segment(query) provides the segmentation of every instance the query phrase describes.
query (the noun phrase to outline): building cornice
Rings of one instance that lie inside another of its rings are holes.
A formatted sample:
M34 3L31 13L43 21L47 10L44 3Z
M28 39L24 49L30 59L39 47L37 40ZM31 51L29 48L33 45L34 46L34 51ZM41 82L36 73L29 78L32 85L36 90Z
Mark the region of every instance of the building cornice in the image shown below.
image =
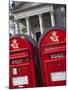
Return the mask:
M53 5L45 5L41 6L33 8L26 10L16 13L15 14L15 19L19 19L24 18L31 16L37 15L48 12L53 11Z

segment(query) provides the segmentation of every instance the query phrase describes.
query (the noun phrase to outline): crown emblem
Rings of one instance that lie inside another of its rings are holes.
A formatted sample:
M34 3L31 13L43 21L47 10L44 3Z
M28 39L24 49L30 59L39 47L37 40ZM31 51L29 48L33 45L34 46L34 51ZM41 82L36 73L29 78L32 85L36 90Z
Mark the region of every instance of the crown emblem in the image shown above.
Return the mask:
M11 46L12 47L15 49L18 49L19 47L19 46L16 39L13 39Z
M52 34L54 36L56 36L57 32L53 31Z
M57 34L56 30L55 32L54 30L51 34L50 39L54 42L58 42L59 40Z

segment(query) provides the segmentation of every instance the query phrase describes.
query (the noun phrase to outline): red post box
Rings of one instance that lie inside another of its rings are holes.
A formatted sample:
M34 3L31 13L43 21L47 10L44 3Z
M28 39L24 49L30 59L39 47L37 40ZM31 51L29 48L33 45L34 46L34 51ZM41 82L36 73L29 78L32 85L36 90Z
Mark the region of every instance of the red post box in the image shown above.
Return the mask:
M38 45L40 59L42 71L43 85L44 86L50 86L65 85L66 83L66 32L65 34L64 29L60 28L56 27L58 28L55 27L54 28L50 28L47 30L49 30L48 32L43 34L40 38Z
M10 38L10 63L9 61L10 65L10 74L9 72L10 77L9 75L10 80L9 81L9 85L11 89L17 88L21 88L36 87L37 85L36 70L36 64L35 60L36 60L35 54L34 50L35 52L32 42L29 40L27 39L25 35L21 36L19 35L17 35Z

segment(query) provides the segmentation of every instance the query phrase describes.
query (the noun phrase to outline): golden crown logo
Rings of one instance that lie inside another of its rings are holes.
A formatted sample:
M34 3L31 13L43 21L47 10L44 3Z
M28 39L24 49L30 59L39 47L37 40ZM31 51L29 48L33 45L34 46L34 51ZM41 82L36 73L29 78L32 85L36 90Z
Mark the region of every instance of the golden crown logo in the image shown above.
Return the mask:
M18 49L19 47L19 46L16 39L13 39L11 46L12 47L15 49Z
M59 40L57 34L56 30L55 32L54 30L51 34L53 35L49 37L51 38L50 39L54 42L58 42Z

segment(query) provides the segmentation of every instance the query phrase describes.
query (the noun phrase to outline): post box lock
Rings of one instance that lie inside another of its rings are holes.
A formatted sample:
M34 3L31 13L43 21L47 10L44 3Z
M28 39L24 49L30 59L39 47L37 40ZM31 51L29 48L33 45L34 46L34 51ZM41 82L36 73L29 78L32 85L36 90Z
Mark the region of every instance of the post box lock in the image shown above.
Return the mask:
M17 68L13 68L13 75L17 75Z
M57 64L60 68L61 64L60 63Z

